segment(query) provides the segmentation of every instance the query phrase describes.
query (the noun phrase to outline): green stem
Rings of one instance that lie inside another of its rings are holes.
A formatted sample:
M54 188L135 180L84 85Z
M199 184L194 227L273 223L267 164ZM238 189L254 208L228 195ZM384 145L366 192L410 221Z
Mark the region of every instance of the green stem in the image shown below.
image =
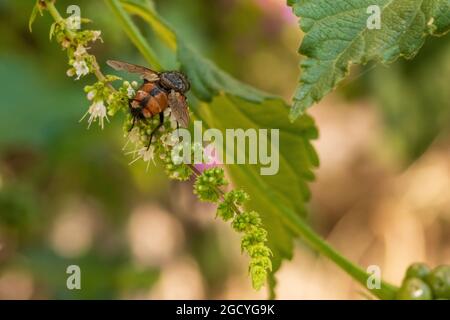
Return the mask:
M46 7L50 14L52 16L56 23L64 23L64 19L54 5L54 1L48 0L46 0ZM105 80L105 77L101 70L95 58L93 62L94 73L98 79L102 81ZM74 32L66 28L64 31L67 37L71 40L73 40L76 36ZM114 90L114 89L110 83L106 84L112 89Z
M119 20L124 30L130 39L154 70L161 70L161 66L154 52L148 44L146 40L139 30L130 17L123 8L119 0L104 0L108 4L115 15Z
M281 213L279 216L283 221L295 234L299 236L310 246L317 251L331 260L364 287L368 289L367 284L367 280L371 275L353 263L342 255L329 244L319 235L294 211L284 205L279 196L269 189L260 185L261 191L276 202ZM381 281L381 285L379 289L374 289L370 290L371 293L381 299L395 299L397 288L394 286L384 281ZM257 183L256 179L252 176L251 176L255 181Z
M46 8L49 12L55 21L55 22L60 23L64 21L64 17L63 19L59 12L54 5L54 2L49 0L46 0L45 5L46 3ZM70 30L67 30L67 33L72 39L74 35L73 34Z

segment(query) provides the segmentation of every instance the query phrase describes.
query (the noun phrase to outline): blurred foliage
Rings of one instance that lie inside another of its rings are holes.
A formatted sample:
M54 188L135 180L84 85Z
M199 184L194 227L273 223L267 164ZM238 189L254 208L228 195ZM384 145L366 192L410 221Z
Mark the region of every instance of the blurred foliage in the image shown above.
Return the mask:
M406 167L418 159L440 135L444 139L449 134L450 124L450 99L448 87L450 80L450 35L428 40L413 61L398 60L389 67L372 65L353 69L348 79L339 86L339 92L347 99L353 101L364 99L368 96L376 105L377 110L382 120L385 152L389 153L391 159L402 167Z
M448 132L450 125L450 92L449 88L450 78L450 36L434 39L425 45L413 62L400 61L389 68L378 68L370 77L370 88L379 104L386 129L386 142L395 153L395 157L406 163L410 163L424 153L428 147L441 132Z

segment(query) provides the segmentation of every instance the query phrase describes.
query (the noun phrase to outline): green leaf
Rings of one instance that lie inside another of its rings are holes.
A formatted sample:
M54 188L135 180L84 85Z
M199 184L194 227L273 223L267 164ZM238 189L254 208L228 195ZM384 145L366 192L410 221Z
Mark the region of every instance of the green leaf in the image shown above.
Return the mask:
M227 169L234 184L238 186L250 194L250 200L247 207L259 212L263 220L264 227L268 230L269 246L274 253L274 270L277 270L283 258L291 259L293 246L293 235L280 219L281 213L278 209L278 203L264 192L263 186L273 190L284 204L304 218L306 214L306 203L309 199L310 195L307 183L314 178L312 170L318 163L317 156L311 144L310 140L318 136L312 119L305 115L294 124L287 123L288 109L287 105L280 100L266 100L259 104L249 102L231 95L222 95L215 98L210 104L209 113L202 118L211 126L225 132L226 128L238 127L245 130L250 128L257 129L280 129L280 165L279 172L272 176L262 176L259 171L260 167L253 165L228 165ZM256 185L253 181L255 178L258 182Z
M292 6L294 12L300 19L300 27L306 33L299 52L307 58L301 63L302 73L299 86L294 96L294 103L290 115L291 119L295 119L314 103L319 101L339 84L347 75L351 64L364 64L370 61L375 61L383 63L390 63L400 57L411 58L415 56L428 35L442 35L448 32L450 27L450 0L357 0L339 1L319 0L291 0L287 3ZM369 29L367 25L372 13L368 8L376 4L380 8L381 20L380 29Z
M213 98L221 93L227 93L251 102L260 103L269 98L275 98L275 96L266 93L254 88L235 79L221 70L210 61L204 58L193 49L189 47L180 39L178 39L178 58L183 71L188 75L192 85L192 89L197 97L204 101L212 101Z

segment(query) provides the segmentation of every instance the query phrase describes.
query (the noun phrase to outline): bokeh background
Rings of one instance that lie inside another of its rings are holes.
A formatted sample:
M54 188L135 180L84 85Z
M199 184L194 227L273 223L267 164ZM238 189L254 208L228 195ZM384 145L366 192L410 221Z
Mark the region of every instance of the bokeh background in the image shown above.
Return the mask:
M238 237L229 226L214 218L214 208L197 202L193 196L191 183L170 182L156 166L145 172L144 164L128 165L129 159L122 151L125 139L117 118L102 131L96 125L86 131L86 123L77 123L88 107L82 88L94 79L76 82L66 76L66 56L55 43L49 42L48 32L51 21L48 16L37 18L32 35L28 30L28 20L34 1L0 1L0 299L141 298L145 299L266 298L266 291L252 291L247 274L247 259L240 254ZM348 257L363 266L379 265L386 280L399 284L407 266L414 261L425 261L432 266L450 262L450 40L450 35L430 40L412 62L398 61L388 68L381 66L354 67L348 80L310 111L320 128L320 137L315 144L322 161L313 188L309 219L314 228ZM296 19L282 0L155 0L159 12L195 47L239 79L289 99L299 77L297 49L302 37ZM298 241L294 260L285 263L278 274L278 299L365 299L360 288L345 274ZM91 48L103 66L108 57L144 63L101 1L76 1L84 16L94 21L90 28L102 30L104 43ZM66 266L78 264L82 271L82 290L69 291L66 287ZM75 1L58 0L57 5L62 11ZM142 24L146 36L152 42L153 34ZM165 48L157 46L158 53L164 58Z

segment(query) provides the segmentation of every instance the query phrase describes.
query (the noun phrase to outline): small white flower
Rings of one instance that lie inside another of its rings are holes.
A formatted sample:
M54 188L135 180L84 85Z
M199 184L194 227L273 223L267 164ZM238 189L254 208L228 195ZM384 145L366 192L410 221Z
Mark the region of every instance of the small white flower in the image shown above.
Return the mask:
M67 70L66 75L69 77L73 77L75 74L75 69L71 68Z
M146 169L147 171L151 160L154 164L154 147L152 146L148 147L144 147L134 152L137 152L137 156L133 161L129 163L130 165L141 159L145 162L147 162L147 167Z
M164 146L165 144L165 142L168 138L168 134L162 134L160 137L160 139L163 144Z
M94 42L99 39L102 40L101 37L101 31L99 30L95 30L97 31L92 31L93 38L92 41Z
M83 56L87 54L86 48L84 46L80 45L79 44L75 52L74 53L75 58L79 59L83 57Z
M133 88L137 88L138 86L138 82L136 81L132 81L131 84Z
M141 141L141 137L139 128L136 127L132 129L129 134L128 137L131 143L137 144Z
M86 113L80 120L80 123L88 114L90 115L88 121L88 127L89 129L90 125L98 119L100 127L103 129L104 127L104 121L105 117L108 122L109 122L109 120L107 116L107 111L106 107L103 102L103 101L100 100L95 102L91 105Z
M140 131L138 127L134 127L128 134L127 136L127 140L123 148L123 150L127 147L130 142L136 146L141 143L141 138ZM131 152L134 153L136 152Z
M127 89L127 95L129 99L130 97L130 99L134 97L135 95L135 91L131 85L129 83Z
M173 133L166 134L161 136L161 140L164 145L167 146L173 147L174 146L180 142L180 139L176 132L171 132Z
M97 92L96 90L92 90L88 92L87 94L87 98L90 102L91 101L95 98Z
M66 49L70 47L71 42L69 40L65 39L63 39L61 43L61 46Z
M139 155L141 155L144 162L148 162L153 160L154 158L154 150L153 146L150 146L150 148L144 148L139 151Z
M79 30L81 27L81 18L78 16L72 16L66 19L66 25L68 29L73 30Z
M89 68L84 60L79 60L81 61L75 61L73 64L74 69L75 67L75 72L77 76L77 81L82 76L89 74Z

